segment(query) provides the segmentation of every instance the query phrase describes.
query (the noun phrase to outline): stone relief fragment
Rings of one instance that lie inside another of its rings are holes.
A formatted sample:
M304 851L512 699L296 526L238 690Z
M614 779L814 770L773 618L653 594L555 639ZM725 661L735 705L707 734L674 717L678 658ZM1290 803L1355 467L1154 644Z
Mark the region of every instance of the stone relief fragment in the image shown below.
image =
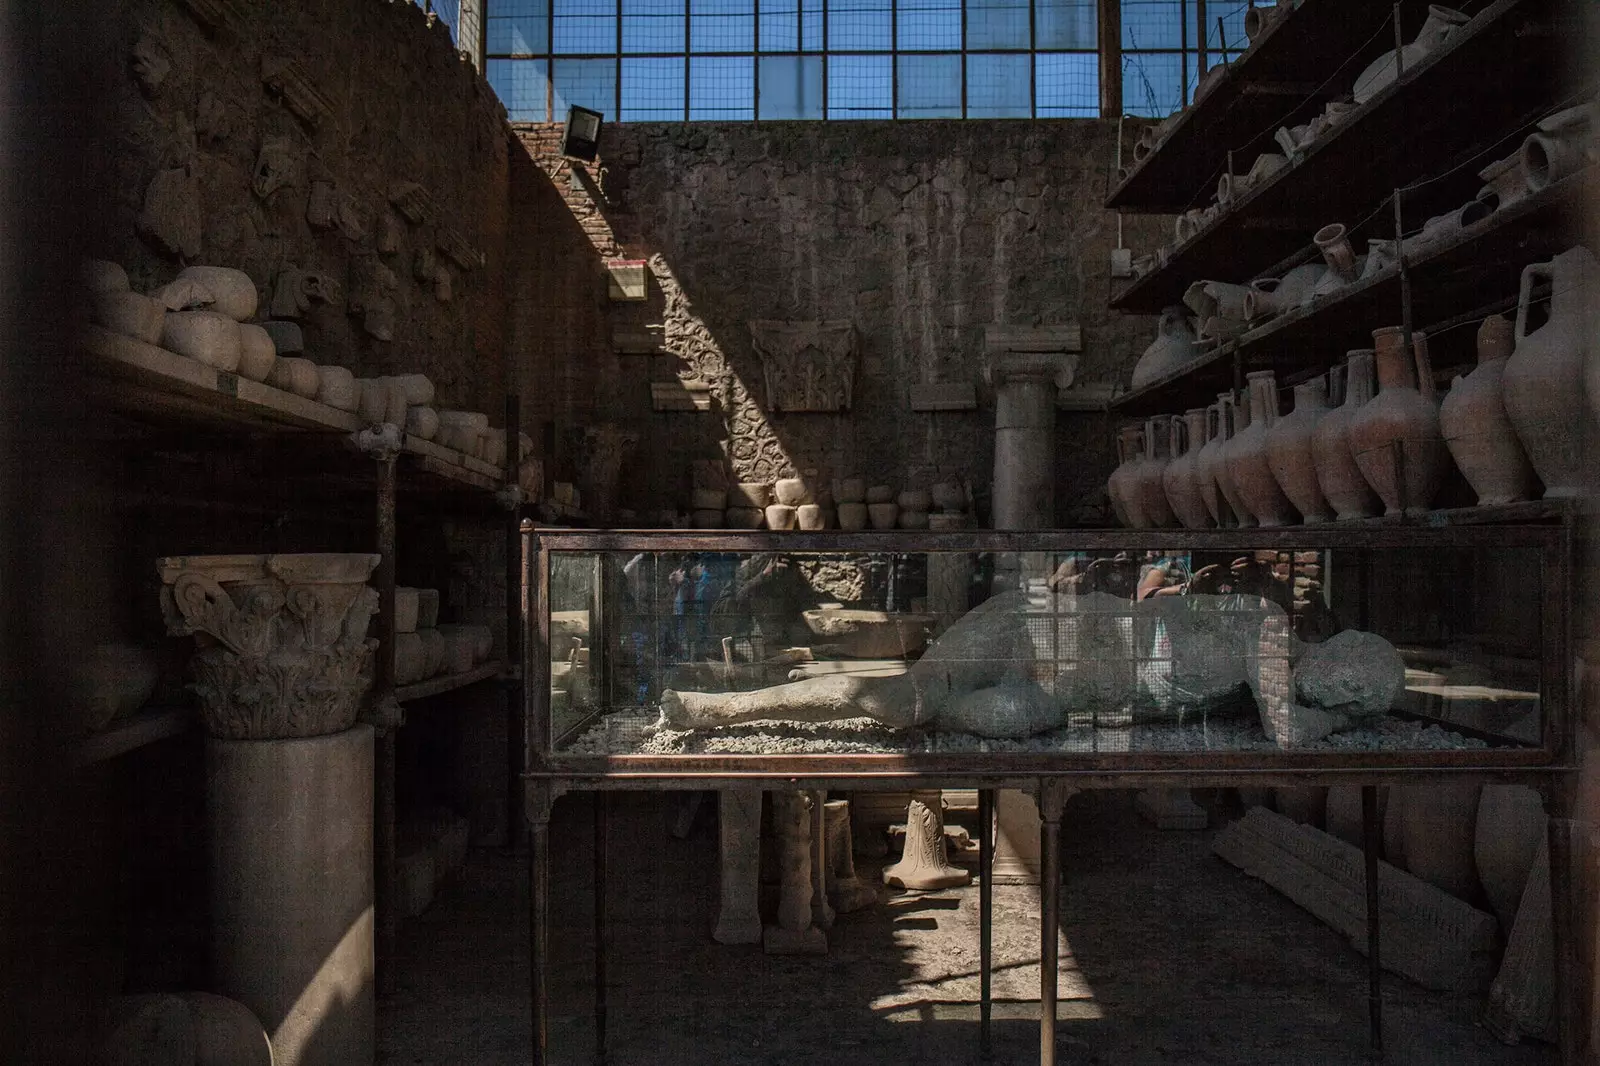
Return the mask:
M297 60L282 56L267 55L262 58L262 79L267 88L280 97L287 108L314 131L325 124L333 115L332 104L311 79Z
M363 330L376 339L388 342L393 339L397 316L397 306L392 294L398 287L398 276L374 255L364 255L352 259L350 271L350 291L347 313L362 315Z
M179 0L202 27L214 35L235 35L240 22L239 14L233 0Z
M413 225L425 224L433 219L434 205L431 195L420 184L413 182L400 182L391 186L388 195L390 203Z
M762 362L768 406L771 411L806 412L849 411L858 354L857 332L848 320L823 321L751 321L749 325L754 346Z
M133 47L131 59L132 70L143 94L148 98L156 97L172 71L172 59L166 43L149 28L143 30Z
M278 192L285 188L297 187L303 184L305 167L304 157L292 138L286 136L264 137L257 159L252 180L252 188L256 196L264 201L268 201Z
M147 187L141 212L136 223L137 231L167 254L189 259L196 259L201 251L203 230L199 182L191 168L185 166L159 170Z
M313 303L336 303L339 295L335 282L325 274L289 267L280 272L276 280L271 307L272 317L276 319L299 319L309 312Z
M475 248L458 232L448 227L440 226L436 236L436 242L439 249L453 262L463 270L470 270L483 265L484 255Z

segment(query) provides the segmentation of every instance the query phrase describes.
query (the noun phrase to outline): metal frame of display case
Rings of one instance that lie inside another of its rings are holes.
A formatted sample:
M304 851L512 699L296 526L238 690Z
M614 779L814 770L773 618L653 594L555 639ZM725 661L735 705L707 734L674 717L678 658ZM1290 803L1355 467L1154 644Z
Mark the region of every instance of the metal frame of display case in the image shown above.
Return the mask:
M533 1063L546 1064L547 928L549 913L549 819L554 800L565 792L623 790L976 788L987 801L996 788L1016 788L1036 796L1042 818L1040 1063L1054 1066L1060 875L1059 834L1063 804L1077 790L1098 788L1356 785L1362 786L1372 1049L1382 1054L1377 871L1381 834L1376 805L1378 784L1449 780L1527 784L1544 795L1549 820L1559 1041L1564 1063L1576 1062L1576 1012L1570 993L1577 971L1569 881L1574 725L1571 703L1570 603L1573 509L1563 504L1538 503L1431 513L1424 521L1384 520L1286 528L912 532L555 531L524 526L524 602L532 615L525 625L525 797L530 843ZM1235 552L1328 549L1435 549L1464 547L1538 549L1542 565L1537 587L1542 633L1539 667L1543 741L1537 747L1369 752L1302 751L802 754L756 755L570 755L555 752L549 726L549 572L553 555L569 552L748 552L854 554L986 553L1011 554L1093 551ZM605 1061L603 951L598 950L595 1011L598 1061ZM604 946L604 881L596 876L596 947ZM604 859L605 804L596 802L597 875ZM991 918L985 889L980 920L982 943L988 945ZM980 1041L989 1046L989 1001L982 995ZM990 962L986 949L981 957L981 987L987 989Z

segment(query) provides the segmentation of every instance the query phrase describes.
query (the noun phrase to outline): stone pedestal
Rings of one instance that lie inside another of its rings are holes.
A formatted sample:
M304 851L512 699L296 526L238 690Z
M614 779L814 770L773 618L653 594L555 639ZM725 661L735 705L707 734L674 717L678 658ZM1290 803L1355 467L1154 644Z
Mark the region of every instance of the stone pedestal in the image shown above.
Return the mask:
M1041 840L1042 822L1035 799L1028 793L1016 790L1002 789L996 792L996 835L993 854L992 876L994 884L1038 884L1041 866Z
M913 790L908 808L904 851L900 861L885 868L882 875L885 884L910 890L929 891L966 885L971 882L971 873L949 864L945 840L941 800L938 790Z
M1141 791L1136 798L1136 810L1147 821L1162 830L1204 830L1208 824L1208 813L1193 800L1189 790L1176 788L1153 788Z
M825 930L832 928L835 916L828 894L828 876L830 860L828 849L829 844L824 807L827 792L819 790L810 793L807 798L809 803L808 812L811 820L810 841L812 852L811 868L813 925Z
M773 792L772 796L773 824L780 870L780 899L776 925L767 927L763 936L764 950L770 954L824 954L828 948L825 934L813 924L811 822L807 794L800 792Z
M861 909L877 902L877 889L859 878L854 866L850 803L844 800L827 801L823 807L829 864L827 881L830 900L837 911L845 913Z
M244 1004L259 1018L272 1041L273 1061L280 1066L346 1066L372 1062L375 1056L373 831L374 731L367 725L331 735L281 740L208 740L206 759L214 990Z
M722 944L758 943L763 938L758 903L762 793L758 790L721 790L718 810L721 871L721 895L713 939Z

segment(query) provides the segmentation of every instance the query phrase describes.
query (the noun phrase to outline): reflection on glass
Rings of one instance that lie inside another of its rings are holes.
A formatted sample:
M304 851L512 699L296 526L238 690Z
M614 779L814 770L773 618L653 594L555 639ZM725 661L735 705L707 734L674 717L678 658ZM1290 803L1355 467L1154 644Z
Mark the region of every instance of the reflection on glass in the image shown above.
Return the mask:
M1538 555L1534 550L1446 551L1123 552L847 554L746 552L552 552L550 587L551 715L556 747L577 753L1056 752L1271 750L1429 750L1540 743Z

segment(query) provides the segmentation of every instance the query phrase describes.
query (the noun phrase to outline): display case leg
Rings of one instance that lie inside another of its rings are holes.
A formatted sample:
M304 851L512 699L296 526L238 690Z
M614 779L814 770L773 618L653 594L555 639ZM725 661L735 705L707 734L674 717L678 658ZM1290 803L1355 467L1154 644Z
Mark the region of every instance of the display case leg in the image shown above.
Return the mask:
M1555 967L1554 982L1556 1035L1561 1066L1577 1066L1580 1060L1576 993L1580 985L1580 969L1575 932L1572 887L1572 841L1571 798L1568 784L1559 780L1546 790L1548 859L1550 867L1552 955Z
M607 1061L607 977L606 964L608 952L606 913L607 867L606 859L609 830L608 793L596 790L594 797L594 940L595 947L594 988L595 1060L598 1066L604 1066Z
M1059 836L1061 812L1059 803L1041 803L1043 819L1041 829L1041 981L1040 1066L1055 1066L1057 1011L1060 872L1060 849Z
M549 821L552 798L548 785L530 784L528 788L529 920L531 1047L531 1066L548 1066L548 960L547 956L549 913Z
M1382 826L1378 811L1377 785L1364 785L1362 790L1363 848L1366 886L1370 1039L1369 1057L1379 1062L1384 1058L1382 1027L1379 866L1379 853L1382 841Z
M992 789L979 789L978 794L979 861L980 897L980 1055L985 1060L992 1058L992 911L993 889L992 880L993 858L993 821L994 797Z

